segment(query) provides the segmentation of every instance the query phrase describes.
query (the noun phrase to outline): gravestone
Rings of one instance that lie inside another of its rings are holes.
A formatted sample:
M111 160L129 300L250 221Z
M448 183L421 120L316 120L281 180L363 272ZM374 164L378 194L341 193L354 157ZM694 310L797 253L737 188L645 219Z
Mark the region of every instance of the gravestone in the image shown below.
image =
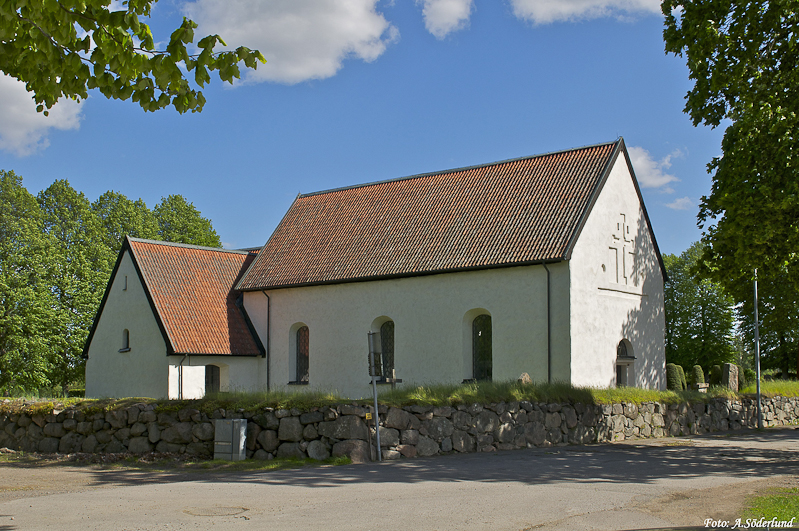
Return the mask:
M722 385L727 387L733 391L737 392L739 390L738 383L738 366L734 364L729 363L725 363L723 367Z

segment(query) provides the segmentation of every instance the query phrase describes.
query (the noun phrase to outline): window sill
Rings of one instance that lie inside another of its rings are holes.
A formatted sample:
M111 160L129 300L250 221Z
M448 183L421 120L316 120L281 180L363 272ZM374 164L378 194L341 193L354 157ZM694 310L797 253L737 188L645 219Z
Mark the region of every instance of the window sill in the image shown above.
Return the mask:
M292 381L287 384L288 385L293 385L291 386L302 385L307 385L310 383L307 381Z
M122 353L131 351L131 348L121 348L123 349L119 349L118 352Z
M380 385L387 385L399 383L402 383L403 380L398 378L390 379L392 378L381 378L376 380L375 379L375 384ZM369 384L370 386L372 382L370 380Z

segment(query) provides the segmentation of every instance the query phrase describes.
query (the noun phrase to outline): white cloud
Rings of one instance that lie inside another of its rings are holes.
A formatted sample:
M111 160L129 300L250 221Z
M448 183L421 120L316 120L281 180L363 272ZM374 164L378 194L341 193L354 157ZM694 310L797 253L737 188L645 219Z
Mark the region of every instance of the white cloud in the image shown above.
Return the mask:
M50 109L48 118L36 111L36 104L23 83L7 75L0 75L0 149L24 157L49 146L48 134L51 129L67 130L79 128L82 104L68 99L63 99Z
M463 29L468 25L469 20L473 7L473 0L416 0L418 4L423 4L423 14L426 29L439 40L444 39L449 33Z
M560 21L569 21L614 16L622 18L637 14L661 13L660 0L510 0L514 15L519 18L537 24L545 24Z
M685 197L676 199L675 201L666 204L667 207L676 210L687 210L693 207L694 205L693 201L689 197Z
M220 34L230 46L244 45L261 51L268 61L266 65L259 64L256 71L249 70L244 73L245 82L271 81L292 84L312 79L323 79L335 75L346 58L355 58L370 62L378 58L390 43L398 39L399 33L376 9L377 0L198 0L185 4L185 14L199 24L196 35Z
M671 159L674 157L682 157L682 152L678 149L658 161L654 160L646 149L640 147L630 146L628 151L636 176L641 187L646 188L662 188L662 192L672 193L674 190L666 186L670 183L680 181L677 177L664 171L671 167Z

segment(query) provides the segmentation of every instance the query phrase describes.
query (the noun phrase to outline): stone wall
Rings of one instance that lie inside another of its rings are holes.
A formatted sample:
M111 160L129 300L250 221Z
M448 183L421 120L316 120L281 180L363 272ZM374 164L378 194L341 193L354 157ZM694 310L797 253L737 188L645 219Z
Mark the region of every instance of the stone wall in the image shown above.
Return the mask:
M40 453L134 453L162 452L185 453L206 457L213 456L214 419L247 418L247 456L257 459L297 456L318 459L346 455L357 461L370 460L369 439L374 440L374 429L368 427L365 419L370 407L346 404L303 411L286 409L253 411L218 409L210 415L189 407L175 412L159 412L154 404L139 404L123 409L93 413L70 409L46 415L26 414L0 415L0 447ZM750 398L740 401L714 399L706 403L668 405L663 403L597 405L517 402L447 407L410 406L401 408L380 406L380 435L383 459L395 459L455 452L495 451L569 444L583 444L630 439L698 434L757 426L756 405ZM799 423L799 398L776 397L763 400L764 427Z

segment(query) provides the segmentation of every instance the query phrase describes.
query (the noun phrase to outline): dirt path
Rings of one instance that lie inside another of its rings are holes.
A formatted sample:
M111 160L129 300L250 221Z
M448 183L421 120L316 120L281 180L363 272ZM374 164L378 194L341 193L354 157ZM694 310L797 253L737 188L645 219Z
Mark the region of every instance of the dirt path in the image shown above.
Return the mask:
M772 489L787 487L799 487L799 476L786 475L750 481L738 484L702 489L693 489L676 492L640 503L635 505L636 508L668 521L677 526L697 526L696 515L701 514L707 519L732 521L740 516L752 497L763 494Z

